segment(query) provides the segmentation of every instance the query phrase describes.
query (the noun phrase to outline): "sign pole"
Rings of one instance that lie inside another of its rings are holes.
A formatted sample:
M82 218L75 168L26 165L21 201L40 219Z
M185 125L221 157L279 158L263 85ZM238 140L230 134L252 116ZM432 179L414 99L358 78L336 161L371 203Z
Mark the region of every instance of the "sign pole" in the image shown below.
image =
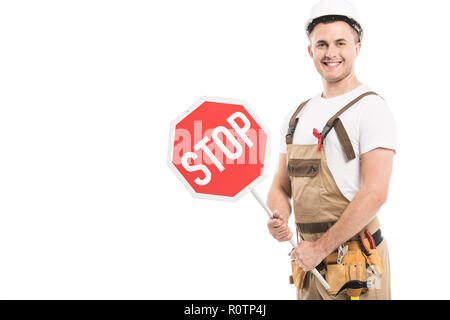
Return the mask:
M271 219L275 218L272 212L256 191L256 190L252 188L251 191L252 194L264 209L268 215L270 219ZM327 291L330 287L329 285L319 272L318 272L316 268L315 268L311 270L313 273L325 288ZM293 248L297 248L297 244L293 236L292 238L291 236L290 242ZM302 241L301 237L299 235L299 240Z
M170 167L193 196L205 198L234 201L249 189L253 195L265 210L272 220L275 216L252 187L262 179L262 173L268 154L267 149L268 131L248 105L242 100L208 97L202 97L188 110L174 120L171 125L171 133L168 162ZM247 154L256 150L259 156L254 164L247 161ZM329 286L317 270L313 269L313 273L328 290ZM297 244L293 236L290 240L291 245L296 248ZM219 159L213 151L220 150ZM227 159L233 161L223 161L223 154ZM227 139L227 143L223 143L223 139ZM247 166L242 171L242 165ZM235 136L239 136L239 141Z

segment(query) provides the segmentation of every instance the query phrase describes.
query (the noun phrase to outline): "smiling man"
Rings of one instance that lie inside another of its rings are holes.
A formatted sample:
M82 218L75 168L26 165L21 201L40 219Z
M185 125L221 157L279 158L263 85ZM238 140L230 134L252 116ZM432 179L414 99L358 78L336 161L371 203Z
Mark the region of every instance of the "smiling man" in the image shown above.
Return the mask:
M355 73L355 61L360 53L363 36L363 28L353 5L343 0L321 0L313 7L310 18L306 25L306 32L310 42L308 52L322 78L323 92L304 102L289 112L283 125L279 165L266 202L276 216L268 222L268 228L273 237L279 241L287 241L293 236L288 226L292 200L298 236L304 240L291 253L293 274L291 280L297 286L297 299L391 299L388 245L382 235L377 213L387 199L396 145L396 132L395 121L384 99L358 80ZM327 291L311 272L314 267L325 277L330 286Z

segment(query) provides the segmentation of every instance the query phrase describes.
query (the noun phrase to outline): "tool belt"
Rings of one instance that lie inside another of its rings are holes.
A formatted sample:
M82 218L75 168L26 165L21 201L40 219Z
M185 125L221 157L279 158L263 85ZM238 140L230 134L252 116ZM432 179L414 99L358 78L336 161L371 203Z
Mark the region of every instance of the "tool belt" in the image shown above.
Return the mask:
M348 241L337 250L324 259L316 268L321 274L325 276L326 280L330 286L328 293L336 296L341 293L344 292L351 296L358 296L369 289L374 288L375 277L381 276L384 272L384 266L383 261L376 248L383 240L380 228L372 235L366 230L364 233L366 237L361 233L357 236L357 240ZM298 289L302 289L305 281L306 273L295 261L291 261L292 271L292 275L290 278L290 283L295 285Z

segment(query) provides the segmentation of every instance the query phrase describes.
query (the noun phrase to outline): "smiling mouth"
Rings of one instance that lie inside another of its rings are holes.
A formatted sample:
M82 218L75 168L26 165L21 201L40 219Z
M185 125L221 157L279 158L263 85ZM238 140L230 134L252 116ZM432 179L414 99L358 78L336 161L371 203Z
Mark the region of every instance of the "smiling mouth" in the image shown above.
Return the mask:
M321 62L325 65L329 67L334 67L339 65L343 62L341 61L335 61L331 62Z

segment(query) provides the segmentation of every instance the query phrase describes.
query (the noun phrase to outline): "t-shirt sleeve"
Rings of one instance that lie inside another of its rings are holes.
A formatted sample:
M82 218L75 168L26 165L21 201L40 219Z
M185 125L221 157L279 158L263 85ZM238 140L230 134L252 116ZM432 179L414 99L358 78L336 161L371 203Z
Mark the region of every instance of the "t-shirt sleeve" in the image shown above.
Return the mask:
M360 155L380 147L394 150L396 152L397 145L396 124L390 109L386 102L380 97L375 96L370 98L367 104L364 105L361 111L359 125L359 131Z

